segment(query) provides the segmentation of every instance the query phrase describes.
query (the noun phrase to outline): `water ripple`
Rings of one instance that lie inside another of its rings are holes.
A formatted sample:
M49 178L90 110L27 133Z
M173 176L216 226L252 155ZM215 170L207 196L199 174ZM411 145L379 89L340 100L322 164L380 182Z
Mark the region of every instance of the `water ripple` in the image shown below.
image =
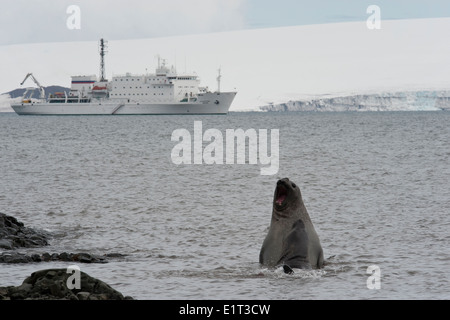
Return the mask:
M450 113L441 112L400 113L255 113L231 114L225 117L206 116L192 117L170 116L148 117L21 117L14 115L0 115L0 167L2 174L0 189L0 211L14 216L27 225L52 232L50 252L84 250L100 254L117 252L127 254L126 261L108 263L101 266L81 266L83 270L117 286L124 294L143 299L436 299L448 298L445 271L449 261L450 194L448 190L450 171L448 144L450 140ZM324 269L286 275L280 271L261 268L258 263L259 250L270 222L272 200L276 179L288 176L301 187L304 200L320 238L327 258ZM173 165L169 154L174 145L170 138L173 130L180 128L193 129L193 120L202 120L204 128L280 129L280 169L276 176L260 176L259 165ZM35 268L56 266L49 263L44 265L2 266L1 285L19 285ZM367 268L374 265L380 267L382 290L367 289Z

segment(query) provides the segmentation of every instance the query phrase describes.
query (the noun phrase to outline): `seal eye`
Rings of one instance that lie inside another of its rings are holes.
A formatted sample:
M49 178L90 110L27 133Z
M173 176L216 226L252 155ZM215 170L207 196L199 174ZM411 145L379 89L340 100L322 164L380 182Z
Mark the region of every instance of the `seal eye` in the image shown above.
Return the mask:
M294 183L291 184L294 189L296 188L296 184Z

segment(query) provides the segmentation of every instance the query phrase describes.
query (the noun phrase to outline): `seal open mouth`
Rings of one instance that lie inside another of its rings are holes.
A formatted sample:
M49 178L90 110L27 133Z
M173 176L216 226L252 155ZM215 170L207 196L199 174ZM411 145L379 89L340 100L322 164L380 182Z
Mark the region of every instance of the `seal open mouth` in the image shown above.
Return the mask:
M282 206L284 204L286 197L287 199L288 192L287 188L282 184L278 184L276 194L275 202L278 206Z

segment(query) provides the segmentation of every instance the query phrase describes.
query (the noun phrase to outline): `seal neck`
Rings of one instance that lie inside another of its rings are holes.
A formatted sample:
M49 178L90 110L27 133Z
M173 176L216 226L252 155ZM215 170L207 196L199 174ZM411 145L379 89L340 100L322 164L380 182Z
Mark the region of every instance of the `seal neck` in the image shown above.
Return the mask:
M273 206L273 211L272 215L273 219L278 220L284 219L288 220L292 218L292 219L296 220L301 218L304 221L311 221L309 216L307 213L305 205L302 203L289 203L288 205L281 209L282 210L278 209L276 205Z

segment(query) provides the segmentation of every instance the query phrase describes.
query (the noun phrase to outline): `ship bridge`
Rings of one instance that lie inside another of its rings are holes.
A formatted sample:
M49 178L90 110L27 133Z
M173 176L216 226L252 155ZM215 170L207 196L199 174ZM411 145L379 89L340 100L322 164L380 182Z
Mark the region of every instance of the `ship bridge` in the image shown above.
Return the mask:
M168 68L165 63L160 60L154 74L144 74L136 75L129 73L123 75L113 76L111 83L111 89L109 97L112 99L123 99L131 101L151 103L169 103L189 101L196 99L199 92L200 78L195 74L182 74L178 75L174 67Z

